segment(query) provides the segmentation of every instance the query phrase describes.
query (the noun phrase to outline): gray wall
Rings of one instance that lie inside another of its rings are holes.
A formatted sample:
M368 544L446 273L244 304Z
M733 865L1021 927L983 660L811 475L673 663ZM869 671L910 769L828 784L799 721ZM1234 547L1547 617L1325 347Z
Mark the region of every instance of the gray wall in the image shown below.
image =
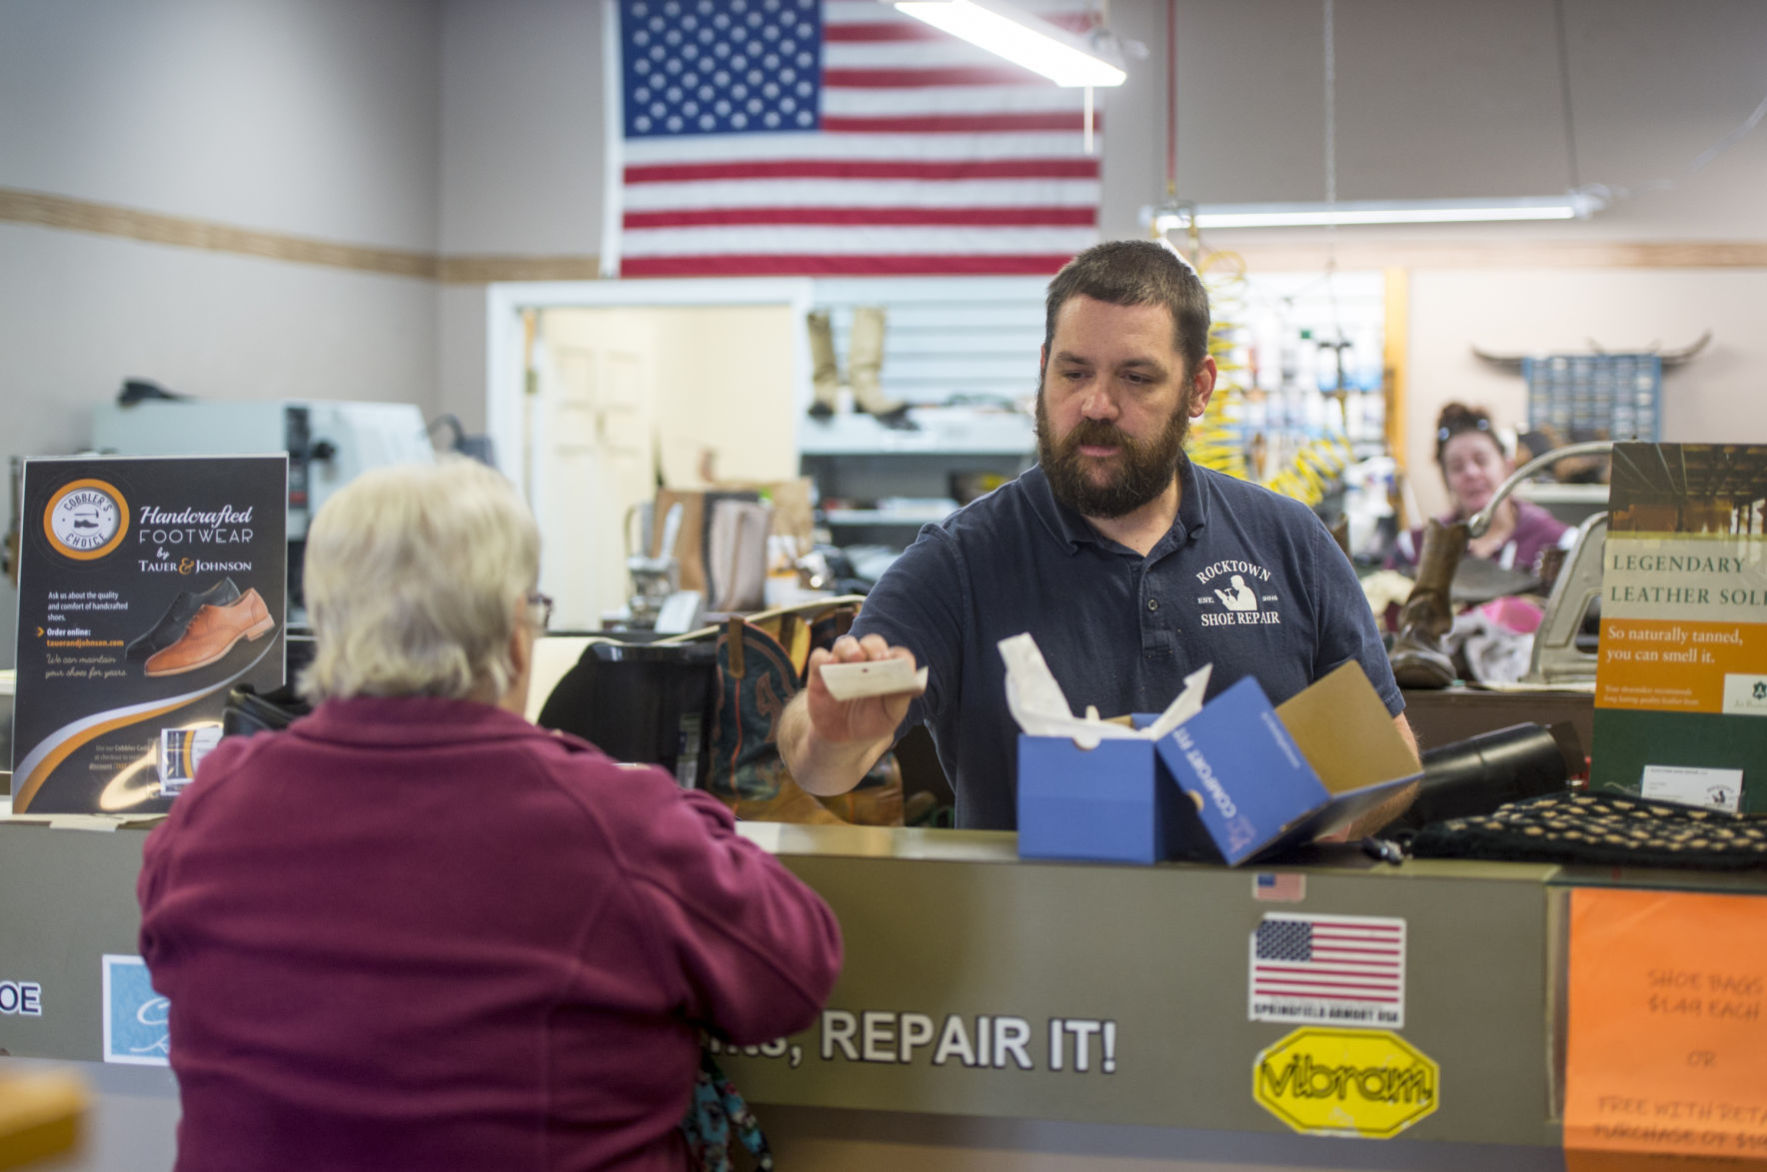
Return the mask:
M433 248L437 231L439 22L433 4L420 0L251 0L7 0L0 49L0 184L304 235L390 247Z
M440 247L445 254L592 255L599 251L602 197L602 5L582 0L442 0Z
M0 187L65 196L138 210L355 245L434 252L439 222L441 18L430 0L7 0L0 8ZM113 397L125 377L145 377L188 394L228 398L299 397L399 400L434 408L438 378L437 291L433 281L243 256L14 223L0 223L0 456L65 453L87 444L90 408ZM0 665L13 663L15 596L0 584Z
M1767 136L1754 135L1696 176L1687 172L1699 154L1741 123L1767 94L1759 48L1767 42L1767 7L1754 0L1564 0L1578 182L1631 190L1633 195L1594 222L1509 228L1430 228L1428 238L1490 239L1751 240L1767 239L1767 218L1753 194L1767 178ZM1571 187L1552 0L1335 0L1337 192L1344 199L1553 194ZM570 0L444 0L442 247L449 253L583 254L597 252L602 201L602 24L598 5ZM1321 0L1178 0L1177 173L1179 196L1205 203L1324 199L1323 23ZM1102 227L1109 236L1139 235L1139 209L1163 199L1170 123L1166 115L1166 5L1163 0L1111 0L1111 27L1148 48L1124 87L1100 95L1106 125ZM1324 238L1286 233L1222 237L1225 244Z
M1564 0L1578 182L1633 189L1634 196L1590 223L1425 229L1427 240L1760 240L1767 236L1767 214L1754 194L1767 176L1767 136L1753 135L1698 175L1687 174L1696 157L1748 117L1767 94L1760 52L1767 43L1767 6L1752 0ZM1555 194L1571 187L1552 0L1335 0L1336 102L1338 195L1348 199ZM1180 0L1178 7L1178 183L1180 196L1205 203L1324 199L1323 4L1318 0ZM1114 93L1106 165L1105 224L1113 234L1136 231L1133 209L1156 198L1164 186L1165 3L1119 0L1111 5L1112 22L1148 44L1153 56L1120 92L1130 122L1125 138ZM1242 233L1222 238L1229 247L1274 236ZM1359 230L1339 232L1349 241L1380 237ZM1420 238L1415 230L1386 237ZM1659 180L1673 188L1645 190Z

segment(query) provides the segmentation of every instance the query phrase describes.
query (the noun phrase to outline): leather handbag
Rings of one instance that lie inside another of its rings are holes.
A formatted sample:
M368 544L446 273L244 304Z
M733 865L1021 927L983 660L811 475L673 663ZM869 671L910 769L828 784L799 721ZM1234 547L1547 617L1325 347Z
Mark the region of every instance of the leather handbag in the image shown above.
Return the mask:
M777 750L778 725L787 703L803 686L810 650L829 645L850 628L859 608L853 599L833 599L787 608L747 620L733 616L716 635L718 676L706 788L744 820L902 826L904 808L902 778L893 753L887 753L851 793L822 799L797 786Z

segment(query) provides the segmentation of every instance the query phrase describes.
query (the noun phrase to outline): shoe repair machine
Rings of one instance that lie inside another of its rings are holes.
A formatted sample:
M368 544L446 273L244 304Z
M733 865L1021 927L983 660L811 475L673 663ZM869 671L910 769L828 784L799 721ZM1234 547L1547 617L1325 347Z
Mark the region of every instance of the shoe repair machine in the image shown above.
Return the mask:
M289 541L289 601L291 618L301 618L302 596L300 574L308 521L334 492L363 471L385 464L434 461L434 449L419 407L409 404L316 400L219 401L183 398L148 398L127 404L108 403L94 409L92 443L98 452L126 455L222 455L285 452L289 453L287 533Z
M1590 606L1600 596L1604 547L1609 515L1604 509L1582 520L1562 567L1553 582L1540 625L1535 635L1528 672L1521 678L1524 683L1546 685L1593 682L1596 674L1597 654L1579 649L1576 641ZM1525 480L1539 470L1567 457L1610 453L1614 442L1602 440L1572 444L1543 454L1525 463L1500 485L1488 503L1466 523L1467 536L1473 539L1487 532L1497 507Z

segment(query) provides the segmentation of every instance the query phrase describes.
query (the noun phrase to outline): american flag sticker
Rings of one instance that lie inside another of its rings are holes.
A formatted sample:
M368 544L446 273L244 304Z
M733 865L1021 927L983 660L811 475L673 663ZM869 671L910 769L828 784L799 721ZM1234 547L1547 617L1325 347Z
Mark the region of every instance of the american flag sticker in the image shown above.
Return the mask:
M1266 913L1250 939L1249 988L1249 1020L1397 1029L1404 1024L1406 922L1395 918Z
M1257 900L1269 902L1300 902L1304 900L1306 891L1306 875L1296 872L1263 872L1255 875L1253 882L1253 897Z

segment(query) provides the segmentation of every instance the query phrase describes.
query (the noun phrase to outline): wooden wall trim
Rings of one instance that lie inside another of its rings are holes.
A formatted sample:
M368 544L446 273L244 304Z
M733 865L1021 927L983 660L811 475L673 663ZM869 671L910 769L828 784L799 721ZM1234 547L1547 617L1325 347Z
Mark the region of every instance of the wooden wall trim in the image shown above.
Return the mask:
M438 280L448 284L478 284L509 281L594 280L600 279L599 256L533 256L459 255L439 257Z
M276 232L253 230L206 220L169 215L47 193L0 187L0 221L34 225L59 230L84 232L173 246L456 284L480 284L502 281L586 280L599 278L598 256L442 256L427 252L367 247Z
M163 214L51 194L0 187L0 220L126 238L166 245L429 280L437 279L438 259L430 253L359 246L286 234L246 229L217 222Z
M550 280L598 280L600 259L593 255L456 255L367 247L152 212L47 193L0 187L0 221L121 237L160 244L457 284ZM1339 269L1767 268L1767 241L1684 241L1647 243L1618 241L1555 241L1525 244L1398 242L1358 242L1340 237L1334 249L1318 243L1231 245L1231 234L1205 241L1216 251L1237 253L1255 271L1315 271L1333 264Z

